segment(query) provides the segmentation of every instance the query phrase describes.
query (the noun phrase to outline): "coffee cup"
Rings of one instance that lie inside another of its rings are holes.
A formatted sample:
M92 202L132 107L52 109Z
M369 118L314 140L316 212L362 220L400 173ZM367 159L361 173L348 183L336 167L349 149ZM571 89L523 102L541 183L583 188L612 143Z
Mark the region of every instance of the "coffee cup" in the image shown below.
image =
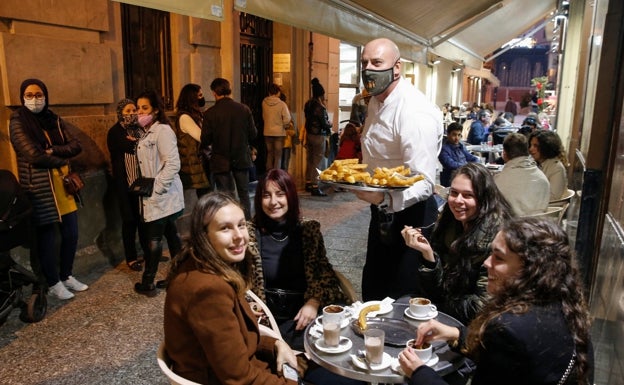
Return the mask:
M323 336L325 345L329 347L337 347L340 341L340 333L341 325L345 312L344 307L337 305L329 305L323 308L323 316L322 320L323 330Z
M415 339L411 339L407 341L406 346L411 349L423 362L429 361L432 357L433 351L432 346L429 342L424 342L420 345L415 345Z
M383 360L385 333L382 329L370 329L370 328L364 331L364 339L366 355L366 358L370 364L381 364Z
M429 299L420 297L411 298L409 302L409 310L412 315L418 317L427 317L431 313L436 311L437 309L435 305L433 305Z

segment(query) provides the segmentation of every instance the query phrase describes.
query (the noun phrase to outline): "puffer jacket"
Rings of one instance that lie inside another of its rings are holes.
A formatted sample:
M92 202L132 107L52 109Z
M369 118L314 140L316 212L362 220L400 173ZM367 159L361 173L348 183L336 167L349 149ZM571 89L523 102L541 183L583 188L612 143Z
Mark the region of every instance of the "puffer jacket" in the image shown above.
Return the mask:
M26 191L33 206L33 222L38 226L62 221L52 185L52 169L61 167L69 164L69 159L81 153L81 147L79 141L71 136L65 128L66 124L59 116L57 124L65 140L65 143L53 143L53 154L46 154L45 150L47 143L38 141L29 134L29 130L24 124L19 109L10 116L10 139L17 156L18 173L21 186Z
M182 131L180 126L179 118L175 126L175 131L181 166L179 174L184 188L191 189L197 189L208 188L209 184L199 152L200 143L190 135ZM188 113L184 115L190 116Z
M175 134L169 125L155 122L140 140L137 147L137 156L142 177L155 178L153 190L153 194L149 197L142 197L141 202L144 222L151 222L176 213L184 209L183 187L178 173L180 169L180 162Z

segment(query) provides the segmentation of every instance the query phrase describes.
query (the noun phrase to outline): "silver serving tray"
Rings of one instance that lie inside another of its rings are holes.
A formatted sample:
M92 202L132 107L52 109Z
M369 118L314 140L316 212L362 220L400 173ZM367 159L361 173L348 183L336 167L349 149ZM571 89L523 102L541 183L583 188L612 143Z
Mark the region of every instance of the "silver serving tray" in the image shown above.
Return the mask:
M354 183L343 182L327 181L319 180L318 183L320 189L323 189L323 186L327 186L350 190L352 190L378 192L399 191L404 190L412 186L396 187L392 187L368 185L362 182L358 182Z

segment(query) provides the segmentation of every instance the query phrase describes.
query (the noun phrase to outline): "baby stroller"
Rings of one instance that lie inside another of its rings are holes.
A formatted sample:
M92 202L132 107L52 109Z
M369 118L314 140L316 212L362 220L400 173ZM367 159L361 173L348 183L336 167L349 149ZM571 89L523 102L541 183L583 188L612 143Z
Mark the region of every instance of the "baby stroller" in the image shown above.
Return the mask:
M47 311L47 299L43 288L36 275L14 261L9 253L11 249L27 243L29 236L29 228L30 216L32 209L30 203L21 188L15 177L10 171L0 169L0 325L4 324L13 308L21 307L20 319L24 322L37 322L43 319ZM26 301L23 289L29 285L33 285L30 297Z

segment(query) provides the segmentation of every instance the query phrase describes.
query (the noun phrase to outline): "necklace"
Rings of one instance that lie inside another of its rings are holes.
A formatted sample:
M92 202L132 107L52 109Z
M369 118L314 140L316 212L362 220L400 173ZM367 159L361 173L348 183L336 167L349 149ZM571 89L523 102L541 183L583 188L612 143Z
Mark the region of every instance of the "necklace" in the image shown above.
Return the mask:
M271 239L272 239L277 242L282 242L286 241L289 237L287 233L282 239L276 237L272 234L270 233L269 235Z

